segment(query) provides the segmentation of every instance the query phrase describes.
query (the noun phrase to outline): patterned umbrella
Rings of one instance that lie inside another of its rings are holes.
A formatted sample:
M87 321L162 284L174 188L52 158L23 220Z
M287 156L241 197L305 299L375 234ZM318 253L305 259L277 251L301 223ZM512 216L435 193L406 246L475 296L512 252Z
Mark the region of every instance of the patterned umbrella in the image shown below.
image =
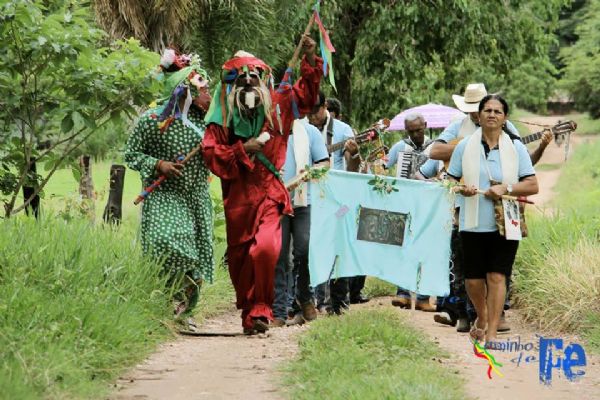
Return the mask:
M429 103L425 105L414 107L406 110L395 116L391 122L388 131L397 131L405 129L404 123L405 116L412 113L419 113L423 115L427 123L427 128L445 128L454 120L464 114L459 110L455 108L442 105Z

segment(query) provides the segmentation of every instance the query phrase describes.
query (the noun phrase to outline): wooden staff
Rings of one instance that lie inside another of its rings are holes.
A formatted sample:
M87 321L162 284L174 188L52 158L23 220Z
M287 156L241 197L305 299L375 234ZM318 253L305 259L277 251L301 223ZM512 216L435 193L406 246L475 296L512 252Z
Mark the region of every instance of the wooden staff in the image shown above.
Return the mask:
M167 175L162 175L157 179L149 186L142 191L134 201L134 205L137 205L147 198L147 196L159 186L167 179ZM202 150L202 144L200 144L194 148L182 159L178 159L177 164L184 165L199 152Z
M501 198L507 200L521 202L521 203L534 204L534 202L530 200L526 197L524 196L520 196L502 195ZM483 195L487 192L479 189L477 191L478 194Z
M530 200L525 196L520 196L502 195L501 198L506 200L515 201L522 203L531 204L535 204L534 202ZM460 185L454 187L453 191L456 192L462 187L466 187L464 185ZM483 195L487 192L486 191L478 189L476 190L477 194Z
M327 166L315 166L303 171L290 179L285 185L285 186L288 191L292 191L304 182L309 180L307 177L311 171L329 168L328 164Z
M293 68L294 68L295 65L299 56L303 41L304 36L308 36L309 35L312 28L312 26L314 22L314 10L310 18L306 28L295 50L291 59L288 64L288 67Z

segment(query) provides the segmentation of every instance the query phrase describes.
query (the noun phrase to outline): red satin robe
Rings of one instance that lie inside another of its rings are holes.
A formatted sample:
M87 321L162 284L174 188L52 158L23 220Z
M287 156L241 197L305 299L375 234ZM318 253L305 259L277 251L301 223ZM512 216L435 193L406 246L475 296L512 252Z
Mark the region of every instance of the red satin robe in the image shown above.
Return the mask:
M221 178L228 244L227 253L230 276L236 292L237 308L242 310L242 324L244 328L253 328L253 318L273 319L271 307L274 299L274 283L275 267L281 248L280 218L282 214L292 214L289 194L282 182L257 159L252 160L243 147L243 139L230 130L228 136L219 124L208 124L203 141L203 155L207 166L213 173ZM279 172L284 165L288 138L294 118L292 107L292 89L295 96L299 114L304 115L310 112L317 100L322 70L322 59L317 57L314 68L303 58L301 65L301 77L293 86L273 94L272 120L275 128L270 128L267 119L261 132L267 131L271 136L263 148L263 152ZM275 104L279 104L282 127L280 132Z

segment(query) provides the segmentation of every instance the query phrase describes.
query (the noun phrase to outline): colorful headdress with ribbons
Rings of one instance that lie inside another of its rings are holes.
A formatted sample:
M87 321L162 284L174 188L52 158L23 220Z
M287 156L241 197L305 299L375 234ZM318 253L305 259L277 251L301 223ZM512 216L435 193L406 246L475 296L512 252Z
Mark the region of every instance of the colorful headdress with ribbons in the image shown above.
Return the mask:
M157 100L159 107L156 114L159 122L158 126L161 132L165 132L168 127L175 119L180 118L186 126L191 128L203 136L203 131L189 121L188 116L189 109L192 103L192 91L196 90L196 86L207 86L209 80L207 72L200 65L200 59L198 55L194 54L178 54L174 49L166 49L161 57L159 69L158 79L164 81L163 92L163 96ZM180 109L179 102L182 96L186 96L183 109Z
M237 108L230 110L226 98L233 88L237 78L241 75L255 73L259 78L270 90L272 95L273 85L272 70L265 62L249 53L242 51L237 51L233 58L224 63L222 67L221 80L221 85L216 88L212 98L212 102L205 118L206 124L215 123L227 129L232 124L236 135L247 138L256 137L260 134L264 123L265 117L270 120L270 115L267 116L263 105L259 106L255 117L251 119L243 117Z

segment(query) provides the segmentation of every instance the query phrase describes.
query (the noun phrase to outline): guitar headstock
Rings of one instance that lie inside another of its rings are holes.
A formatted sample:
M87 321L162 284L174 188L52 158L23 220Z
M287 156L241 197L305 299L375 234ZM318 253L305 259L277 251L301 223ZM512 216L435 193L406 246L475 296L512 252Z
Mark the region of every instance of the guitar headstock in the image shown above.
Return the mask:
M562 122L558 124L557 124L551 128L550 129L555 136L558 135L564 135L572 132L576 130L577 128L577 124L573 121L569 120L569 121Z
M389 149L387 146L383 145L376 148L369 153L365 160L365 162L372 162L376 160L384 158L387 153L389 153Z
M374 123L372 126L356 135L354 140L359 144L374 140L378 138L382 134L383 134L390 124L390 120L386 118L383 118Z
M562 122L554 126L550 129L554 137L555 142L560 146L564 140L565 136L573 132L577 129L577 125L574 121L570 120L568 121Z
M373 126L380 130L385 130L388 128L389 128L391 121L387 118L383 118L376 122Z

